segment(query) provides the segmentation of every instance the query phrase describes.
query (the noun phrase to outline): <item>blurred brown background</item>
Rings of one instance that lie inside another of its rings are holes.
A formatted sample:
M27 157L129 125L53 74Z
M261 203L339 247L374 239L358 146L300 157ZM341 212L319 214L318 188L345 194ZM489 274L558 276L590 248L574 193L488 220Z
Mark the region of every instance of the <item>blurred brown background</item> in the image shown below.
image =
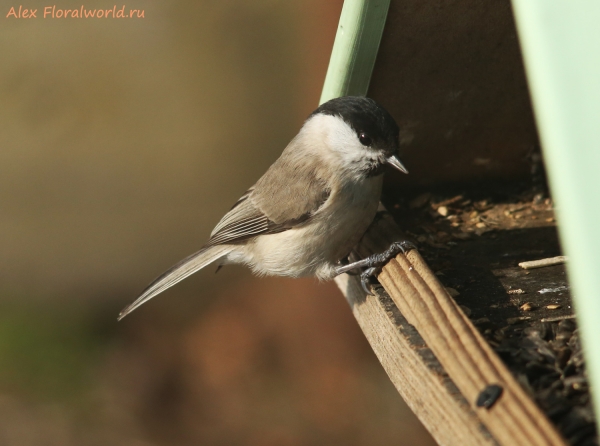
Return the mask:
M144 9L144 19L42 19L45 2L31 2L23 7L38 8L38 19L4 18L14 4L2 2L0 90L0 445L386 445L426 445L432 442L403 403L378 364L336 286L308 280L255 279L244 268L226 267L216 276L212 267L183 282L118 324L115 315L157 274L201 246L220 217L274 160L316 106L335 34L342 1L204 0L200 2L149 1L125 4L126 9ZM86 9L114 7L112 3L85 2ZM56 8L79 8L81 3L64 0Z

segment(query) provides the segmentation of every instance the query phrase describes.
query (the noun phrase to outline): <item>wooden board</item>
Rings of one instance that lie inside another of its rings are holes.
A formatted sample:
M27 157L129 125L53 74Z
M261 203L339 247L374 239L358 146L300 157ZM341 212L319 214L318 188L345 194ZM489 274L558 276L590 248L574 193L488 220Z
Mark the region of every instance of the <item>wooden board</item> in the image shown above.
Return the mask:
M339 277L337 282L350 304L358 322L393 383L405 400L440 444L457 445L499 444L508 446L521 445L565 445L564 441L546 417L526 394L490 347L448 294L417 252L413 250L405 256L401 254L387 264L378 278L386 290L373 296L365 296L355 277ZM385 249L392 241L404 239L390 215L383 215L372 226L358 248L360 257ZM475 403L480 393L490 385L499 385L503 393L490 408L478 407Z

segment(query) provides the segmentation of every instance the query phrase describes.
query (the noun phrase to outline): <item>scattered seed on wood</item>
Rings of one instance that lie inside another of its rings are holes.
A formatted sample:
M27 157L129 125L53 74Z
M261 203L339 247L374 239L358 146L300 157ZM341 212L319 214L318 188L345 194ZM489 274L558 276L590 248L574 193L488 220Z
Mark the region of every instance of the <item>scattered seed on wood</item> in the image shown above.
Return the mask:
M560 286L553 288L544 288L538 291L539 294L554 293L555 293L568 290L568 286L564 285L566 286Z
M477 407L482 407L488 409L492 407L500 397L502 395L503 389L501 386L493 384L495 385L488 385L485 389L481 391L477 398L476 403Z
M523 316L519 317L508 318L506 322L510 325L515 325L515 324L529 320L531 320L531 317L525 316Z
M446 217L448 214L448 208L445 206L440 206L437 210L438 213L442 216Z
M453 234L454 237L461 240L467 240L471 238L471 236L470 234L465 232L463 232L459 233Z
M558 322L536 322L523 328L519 326L509 326L494 330L492 335L486 334L486 338L515 376L521 385L534 395L536 401L565 437L568 444L575 446L591 446L598 445L588 384L586 378L585 366L575 321L562 319Z
M558 309L562 307L562 305L558 304L551 304L546 306L546 309L550 310L554 310Z
M521 268L526 269L531 269L562 264L566 262L567 259L566 256L559 256L555 257L532 261L522 262L518 264Z
M570 307L570 293L563 266L539 269L511 268L521 261L541 259L558 255L558 246L551 237L539 235L540 239L555 244L526 245L516 235L514 240L501 231L496 232L501 243L492 246L490 229L549 227L554 225L551 205L547 201L542 202L532 194L516 197L518 201L482 203L477 200L469 202L467 195L459 201L450 204L435 196L429 198L407 218L406 228L413 228L415 240L420 234L427 240L422 246L437 272L444 271L444 284L457 289L461 293L456 300L467 305L471 311L470 318L515 377L562 433L567 443L573 446L592 446L598 443L594 427L589 386L584 380L586 371L574 315L558 316L574 312ZM494 281L494 299L470 302L471 294L477 294L480 284L484 286L483 274L472 273L471 269L457 267L454 260L478 254L478 241L474 235L484 234L482 241L490 243L489 268L500 281ZM433 243L446 245L451 239L459 244L447 255L440 249L429 249ZM495 381L482 381L470 398L470 404L476 403L478 395L489 384L503 384ZM556 311L545 309L548 304L562 304L562 309ZM445 217L437 210L444 205L449 213ZM515 318L507 323L507 318L531 315L531 319ZM502 396L489 411L495 410L502 402ZM553 313L559 317L540 319L543 315L549 316ZM485 223L485 227L477 228L477 223ZM464 314L469 314L468 308L461 308ZM527 295L518 293L517 289L523 289ZM521 233L524 238L528 242L530 237ZM399 218L404 218L403 213L398 211Z
M463 305L459 305L459 306L463 312L467 317L470 317L472 313L472 310L469 308Z
M436 209L440 207L449 205L457 202L463 199L463 195L459 195L449 199L441 201L442 202L432 204L432 208Z
M409 202L409 207L410 209L414 209L422 207L429 202L433 194L429 193L423 193L418 196Z
M484 324L489 324L490 322L489 318L485 317L483 317L472 321L473 324L477 326L486 325Z
M479 228L485 228L486 226L486 224L482 222L480 222L476 224L476 227Z
M527 206L520 206L514 209L511 209L507 211L509 214L513 214L517 212L519 212L523 210L527 209Z
M449 287L445 287L446 290L450 296L454 298L455 297L459 296L461 294L456 289Z
M520 310L525 311L532 311L534 308L533 304L531 302L527 302L525 303L519 307Z
M571 320L576 318L576 315L564 315L562 316L558 316L554 317L546 318L541 319L540 322L555 322L567 320Z

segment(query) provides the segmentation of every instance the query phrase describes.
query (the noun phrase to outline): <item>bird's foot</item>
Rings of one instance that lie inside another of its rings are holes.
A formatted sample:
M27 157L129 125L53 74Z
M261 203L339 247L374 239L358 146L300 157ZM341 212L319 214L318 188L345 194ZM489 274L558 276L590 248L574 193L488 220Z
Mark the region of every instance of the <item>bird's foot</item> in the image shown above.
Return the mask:
M362 272L360 276L361 285L363 289L367 295L373 295L372 288L371 278L376 277L381 271L382 267L369 267Z
M349 255L339 261L338 262L338 266L335 270L335 276L342 274L337 271L341 268L347 267L347 266L351 264L350 257L350 255ZM354 276L361 274L361 273L358 269L352 269L345 272L349 275Z
M359 268L366 268L361 275L361 285L367 294L372 294L369 286L371 277L375 277L380 273L383 266L390 260L395 257L401 252L404 254L417 247L412 242L404 240L392 243L388 249L381 253L372 255L364 259L345 265L339 267L335 269L336 276Z
M369 260L369 264L366 266L371 267L376 266L381 267L393 258L394 258L400 253L406 254L409 251L413 249L417 249L415 245L409 241L405 240L403 241L393 242L387 250L382 253L371 255L364 260Z

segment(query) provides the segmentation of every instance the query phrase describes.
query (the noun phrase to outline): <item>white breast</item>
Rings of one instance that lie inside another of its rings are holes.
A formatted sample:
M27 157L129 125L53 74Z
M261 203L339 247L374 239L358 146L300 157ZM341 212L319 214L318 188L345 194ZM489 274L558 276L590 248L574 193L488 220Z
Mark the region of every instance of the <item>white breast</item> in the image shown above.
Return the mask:
M333 278L333 270L339 260L347 256L360 239L374 218L378 206L382 184L382 175L363 179L361 184L348 184L339 190L333 191L330 198L314 217L305 224L281 233L258 236L255 240L231 253L228 260L236 263L240 262L248 265L259 275L277 275L297 277L304 276L316 276L323 280Z
M279 275L296 277L314 275L322 279L333 278L333 270L339 260L347 256L360 239L374 218L380 200L383 176L366 177L364 169L368 158L379 155L360 144L355 131L338 116L317 115L305 123L296 140L296 149L300 148L302 157L318 160L322 177L330 178L331 193L327 201L306 223L281 233L258 236L245 245L237 247L227 258L228 262L248 264L256 273L263 275ZM332 172L336 172L335 179L331 178Z

